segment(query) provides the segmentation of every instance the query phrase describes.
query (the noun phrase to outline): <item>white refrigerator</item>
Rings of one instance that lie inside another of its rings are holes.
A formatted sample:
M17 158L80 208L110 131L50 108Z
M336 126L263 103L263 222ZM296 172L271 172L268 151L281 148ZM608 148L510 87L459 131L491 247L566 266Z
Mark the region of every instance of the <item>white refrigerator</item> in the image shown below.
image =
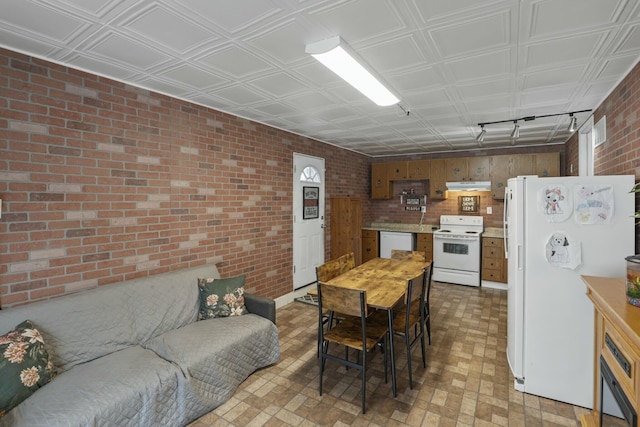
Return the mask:
M513 376L516 390L588 408L593 407L594 349L594 308L586 294L586 286L581 279L581 275L613 277L625 277L626 271L625 257L634 254L635 227L633 215L635 210L634 196L630 191L636 181L633 175L542 178L535 176L525 176L509 179L504 201L505 253L508 264L508 298L507 357Z

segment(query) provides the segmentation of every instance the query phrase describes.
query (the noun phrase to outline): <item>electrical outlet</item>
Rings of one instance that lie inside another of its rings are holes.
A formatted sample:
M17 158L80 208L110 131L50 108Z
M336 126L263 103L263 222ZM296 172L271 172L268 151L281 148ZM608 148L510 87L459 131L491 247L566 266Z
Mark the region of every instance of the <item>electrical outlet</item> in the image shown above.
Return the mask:
M426 213L426 206L421 206L420 209L422 213Z
M490 206L489 205L486 209L486 213L490 215L491 213L492 215L492 207Z

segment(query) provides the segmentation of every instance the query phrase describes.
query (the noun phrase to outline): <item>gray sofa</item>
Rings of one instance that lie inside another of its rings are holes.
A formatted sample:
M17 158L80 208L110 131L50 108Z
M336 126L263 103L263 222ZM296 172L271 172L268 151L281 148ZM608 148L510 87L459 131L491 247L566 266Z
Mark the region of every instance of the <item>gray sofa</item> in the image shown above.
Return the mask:
M218 406L230 398L240 383L256 370L276 362L280 355L278 333L275 323L275 303L271 299L245 294L245 302L250 314L238 316L197 321L199 304L198 277L220 277L214 264L116 283L64 297L0 311L0 336L28 318L42 333L47 350L58 373L56 377L0 419L0 426L177 426L184 425Z

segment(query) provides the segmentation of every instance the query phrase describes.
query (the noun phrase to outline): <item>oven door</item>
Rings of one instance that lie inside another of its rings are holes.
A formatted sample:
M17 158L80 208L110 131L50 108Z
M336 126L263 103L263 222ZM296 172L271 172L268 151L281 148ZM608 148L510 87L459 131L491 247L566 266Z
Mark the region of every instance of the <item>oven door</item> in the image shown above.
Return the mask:
M448 235L443 235L440 233L435 233L433 238L434 252L434 266L444 269L460 270L476 272L480 272L480 242L479 238L475 236L471 238L467 237L459 237Z

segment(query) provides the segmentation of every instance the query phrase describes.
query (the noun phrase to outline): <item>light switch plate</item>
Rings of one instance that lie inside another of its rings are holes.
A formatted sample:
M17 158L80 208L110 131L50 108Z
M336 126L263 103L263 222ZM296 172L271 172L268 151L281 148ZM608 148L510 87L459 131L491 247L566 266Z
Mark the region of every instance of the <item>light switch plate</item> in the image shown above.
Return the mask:
M486 209L486 213L488 214L492 214L492 207L490 206L489 205Z

